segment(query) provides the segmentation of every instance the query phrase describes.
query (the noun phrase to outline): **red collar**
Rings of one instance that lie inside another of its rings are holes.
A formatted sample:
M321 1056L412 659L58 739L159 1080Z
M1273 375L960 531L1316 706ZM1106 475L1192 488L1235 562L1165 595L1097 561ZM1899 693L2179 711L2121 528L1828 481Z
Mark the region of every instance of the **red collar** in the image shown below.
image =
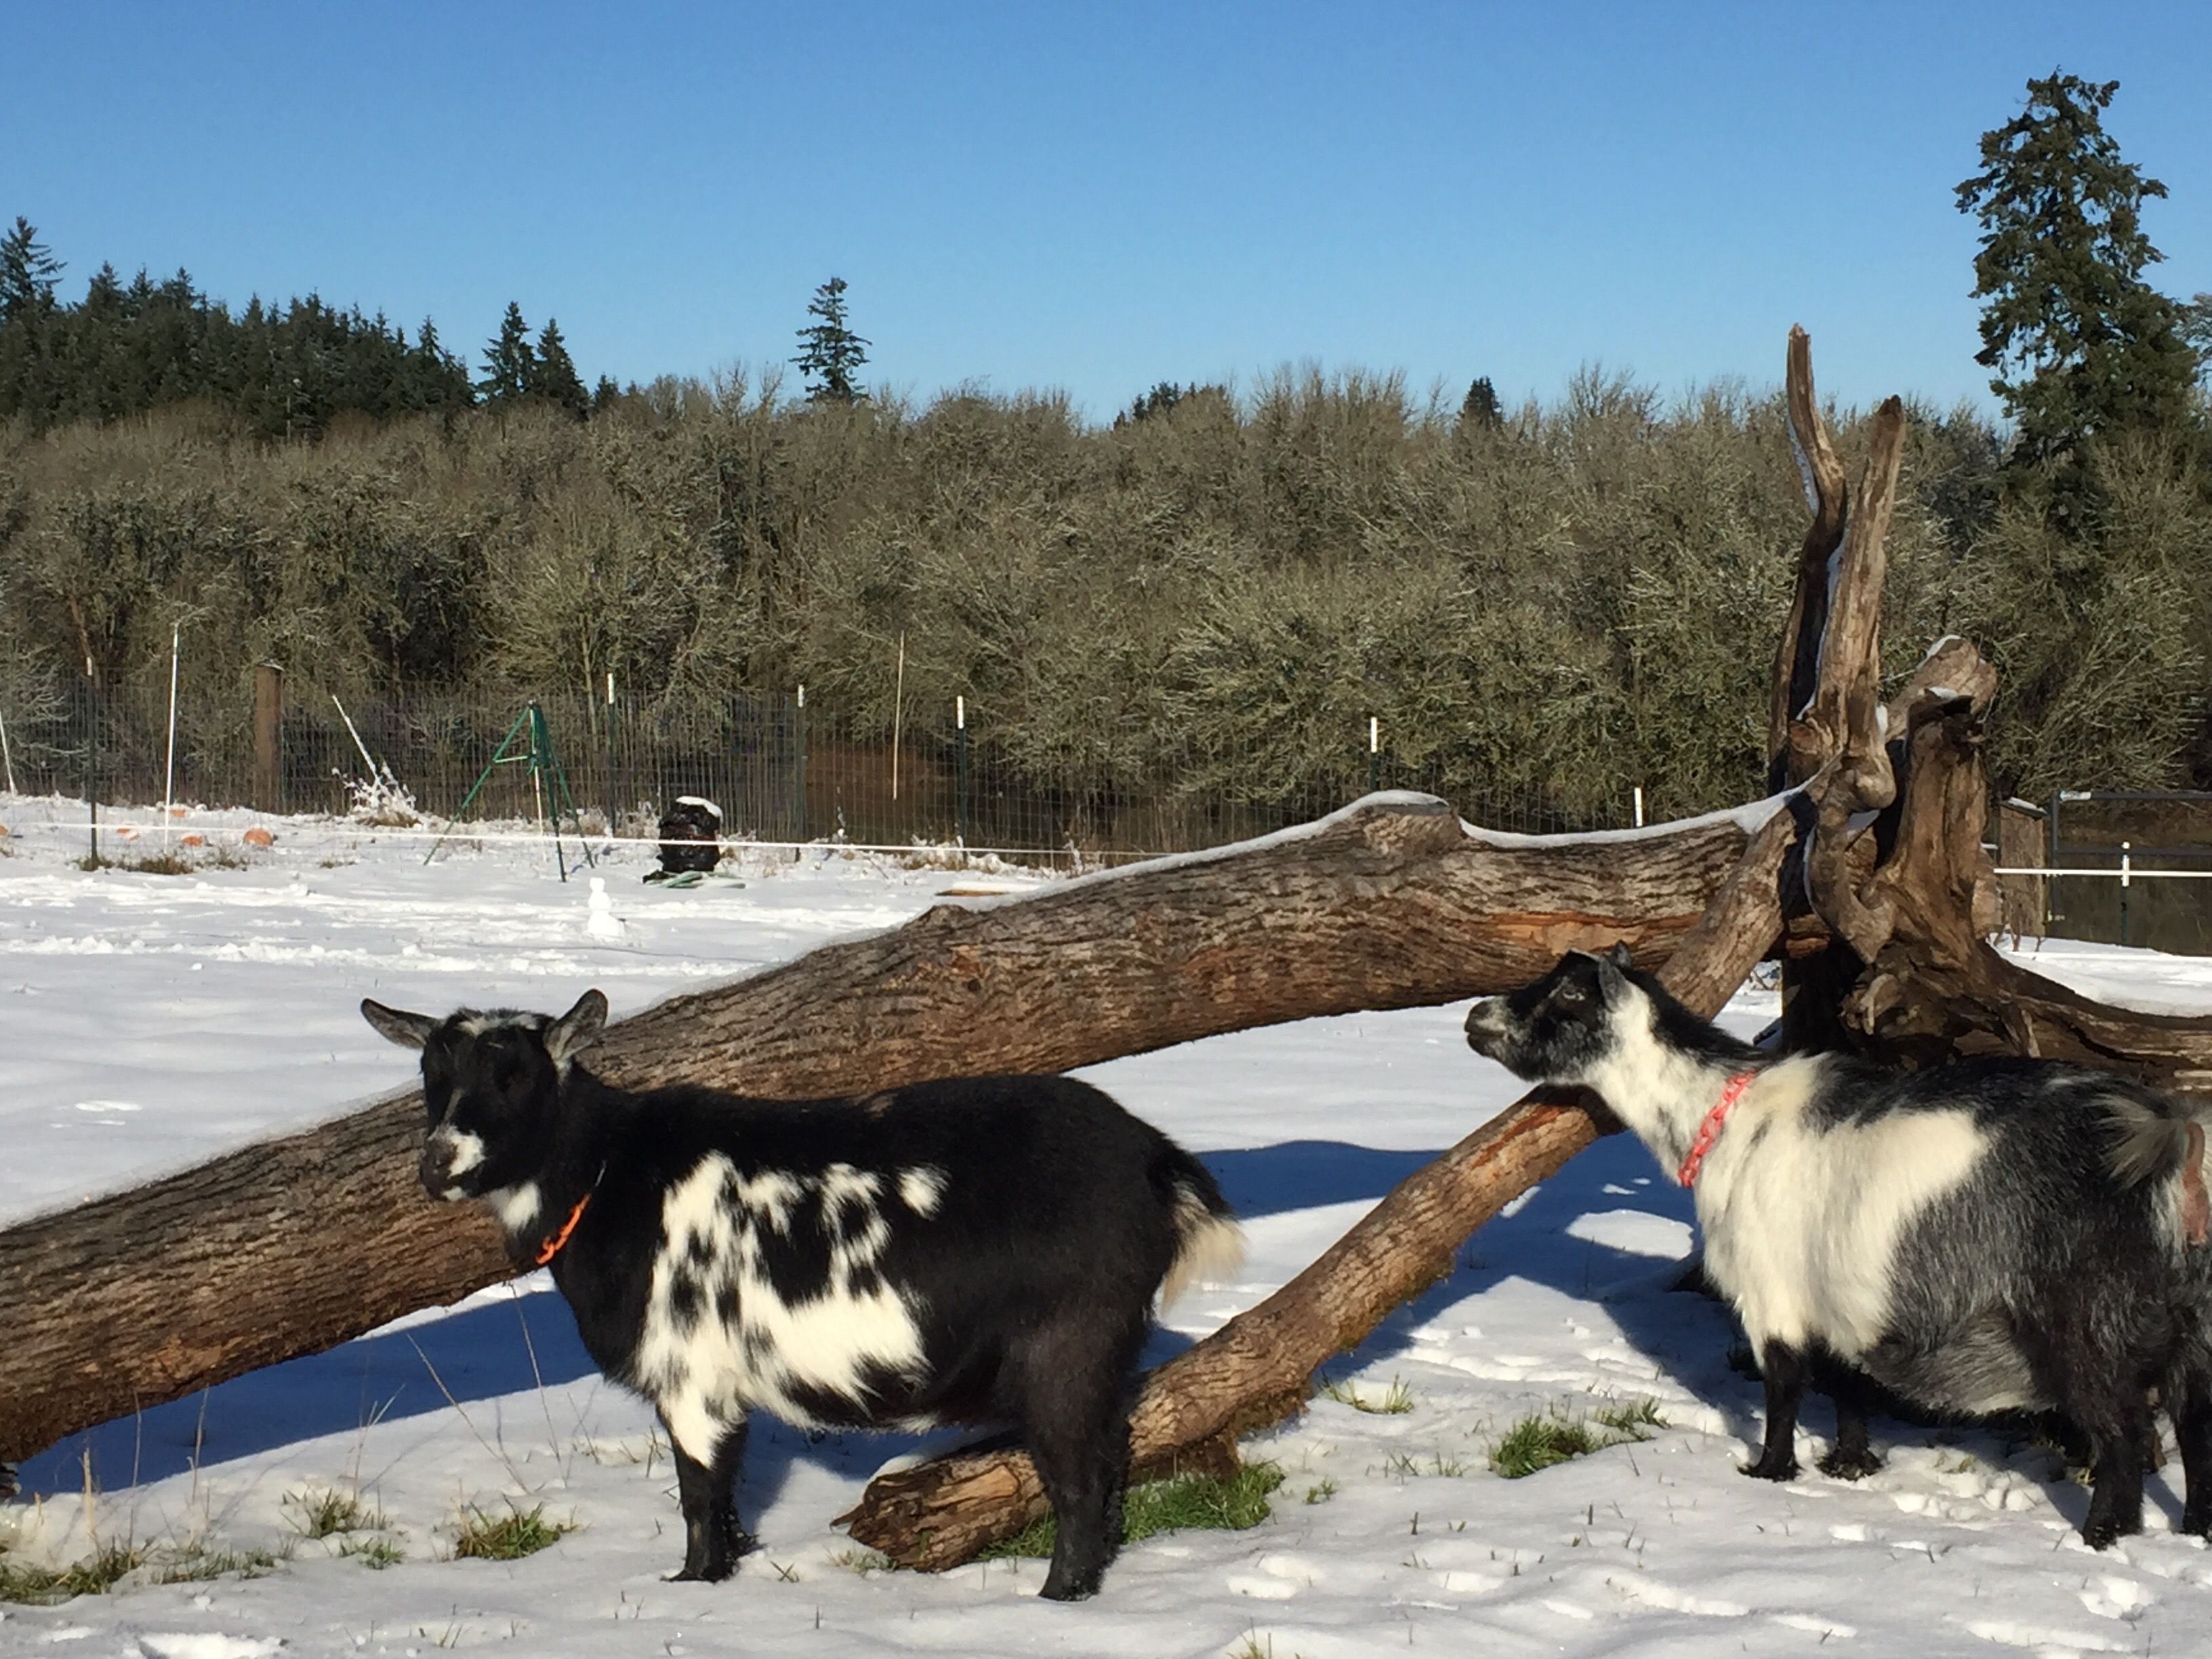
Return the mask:
M1692 1187L1703 1162L1717 1139L1727 1114L1759 1073L1747 1070L1729 1076L1717 1103L1705 1115L1677 1174L1678 1182L1684 1188Z
M535 1266L543 1267L550 1263L566 1244L579 1222L592 1195L592 1191L588 1190L576 1202L565 1222L558 1231L544 1240L535 1257Z

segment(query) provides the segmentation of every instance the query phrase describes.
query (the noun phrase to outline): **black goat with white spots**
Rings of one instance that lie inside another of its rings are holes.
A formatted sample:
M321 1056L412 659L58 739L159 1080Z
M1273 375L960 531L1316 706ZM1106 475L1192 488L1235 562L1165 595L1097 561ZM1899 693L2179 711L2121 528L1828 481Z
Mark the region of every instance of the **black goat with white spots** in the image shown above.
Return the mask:
M548 1263L596 1363L656 1406L673 1443L687 1541L680 1579L722 1579L755 1541L740 1526L733 1499L750 1410L762 1407L801 1427L918 1427L978 1422L1010 1424L1023 1434L1060 1522L1043 1595L1073 1600L1093 1594L1120 1540L1129 1376L1153 1309L1192 1279L1233 1269L1242 1237L1212 1176L1194 1158L1089 1085L1048 1075L927 1082L853 1098L776 1102L684 1085L631 1093L601 1082L575 1060L605 1024L606 1000L592 990L563 1016L464 1010L443 1020L363 1001L363 1016L391 1041L420 1048L428 1125L419 1174L434 1196L488 1200L518 1261Z
M1526 1079L1591 1087L1694 1195L1709 1274L1741 1316L1764 1373L1766 1418L1763 1454L1745 1473L1778 1480L1796 1474L1794 1435L1803 1388L1818 1368L1838 1407L1838 1436L1821 1470L1852 1478L1880 1468L1868 1436L1863 1376L1920 1407L1949 1413L2057 1409L2090 1438L2095 1489L2081 1532L2098 1548L2142 1527L2142 1449L2153 1432L2145 1390L2158 1386L2173 1417L2187 1485L2182 1530L2212 1534L2212 1206L2206 1187L2206 1107L2099 1070L2038 1060L1979 1058L1903 1075L1840 1054L1776 1056L1740 1042L1687 1010L1619 950L1609 957L1570 951L1543 980L1475 1006L1466 1021L1469 1044Z

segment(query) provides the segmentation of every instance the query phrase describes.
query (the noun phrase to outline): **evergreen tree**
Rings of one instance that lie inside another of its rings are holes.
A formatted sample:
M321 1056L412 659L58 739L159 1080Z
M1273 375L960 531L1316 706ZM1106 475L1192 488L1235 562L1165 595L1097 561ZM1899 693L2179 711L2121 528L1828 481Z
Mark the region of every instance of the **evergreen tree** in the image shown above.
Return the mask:
M416 345L407 354L410 370L401 403L405 409L447 414L472 405L475 395L465 365L445 350L433 321L426 317L418 330Z
M822 320L797 332L804 349L793 361L807 378L809 401L836 401L849 404L863 400L866 395L853 376L867 360L864 348L871 343L852 332L847 324L844 279L834 276L817 289L807 311Z
M1956 186L1960 210L1975 215L1983 227L1973 294L1984 302L1977 362L1997 372L1991 383L2016 425L2016 460L2054 464L2056 473L2080 483L2086 444L2098 434L2128 428L2172 428L2190 419L2189 393L2199 358L2180 333L2181 307L2143 281L2143 270L2163 257L2140 228L2143 200L2166 196L2166 187L2127 161L2100 123L2118 82L2094 83L2056 72L2027 82L2027 102L2021 116L1981 137L1982 171Z
M538 367L526 325L517 301L509 301L497 336L488 343L484 363L487 374L476 388L489 404L515 403L531 391Z
M1113 426L1118 429L1158 415L1167 415L1187 395L1186 389L1173 381L1161 381L1135 398L1128 410L1116 415ZM1188 390L1196 391L1195 385Z
M545 398L580 418L589 411L590 399L555 320L550 318L537 343L532 369L526 380L526 389L532 395Z
M1472 381L1462 404L1459 416L1460 424L1476 429L1492 430L1502 425L1502 407L1490 377L1482 376Z
M2197 352L2200 375L2212 370L2212 293L2198 292L2182 309L2181 331L2185 339Z
M0 239L0 323L5 323L21 311L45 307L52 303L57 279L64 267L37 239L35 228L19 214L12 230Z

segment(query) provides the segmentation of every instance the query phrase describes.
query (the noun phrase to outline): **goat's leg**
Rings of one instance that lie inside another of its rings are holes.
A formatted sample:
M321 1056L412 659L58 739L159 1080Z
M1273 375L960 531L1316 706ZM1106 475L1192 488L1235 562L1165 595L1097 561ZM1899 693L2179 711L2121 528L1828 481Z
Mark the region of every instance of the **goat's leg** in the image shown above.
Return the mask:
M1838 1431L1831 1449L1817 1465L1822 1473L1837 1479L1858 1480L1880 1471L1884 1460L1872 1448L1869 1427L1868 1390L1863 1375L1839 1360L1832 1360L1822 1367L1821 1382L1834 1404Z
M726 1424L696 1408L678 1413L685 1425L680 1433L668 1410L663 1411L663 1422L668 1425L678 1481L679 1499L685 1524L685 1554L683 1567L673 1579L720 1582L733 1573L738 1559L757 1547L757 1540L740 1525L733 1496L749 1429L744 1417Z
M1048 1334L1024 1356L1021 1391L1025 1437L1057 1521L1055 1546L1041 1595L1046 1599L1080 1600L1095 1594L1121 1543L1122 1498L1127 1454L1127 1421L1123 1394L1134 1342L1096 1331L1063 1330Z
M1741 1471L1749 1476L1778 1481L1790 1479L1800 1471L1794 1452L1795 1430L1809 1369L1806 1351L1771 1338L1760 1345L1759 1354L1764 1389L1765 1415L1764 1446L1759 1458Z
M2185 1476L2185 1495L2181 1529L2200 1536L2212 1534L2212 1376L2197 1375L2170 1389L2171 1407Z
M2143 1471L2142 1449L2150 1425L2148 1404L2141 1385L2124 1382L2118 1396L2098 1412L2081 1413L2094 1445L2092 1501L2082 1527L2083 1540L2094 1548L2105 1549L2121 1537L2142 1531Z

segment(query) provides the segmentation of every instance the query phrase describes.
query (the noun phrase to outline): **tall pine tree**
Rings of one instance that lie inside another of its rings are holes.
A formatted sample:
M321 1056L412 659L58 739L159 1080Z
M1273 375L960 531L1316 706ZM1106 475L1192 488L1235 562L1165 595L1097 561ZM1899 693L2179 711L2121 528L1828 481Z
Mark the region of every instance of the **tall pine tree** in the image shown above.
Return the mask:
M1981 137L1982 171L1957 185L1959 208L1978 217L1982 228L1974 296L1984 301L1978 362L1997 372L1990 383L2016 425L2016 459L2080 477L2087 445L2099 434L2129 428L2173 429L2189 422L2197 355L2181 334L2182 308L2143 280L2145 268L2163 258L2140 228L2142 204L2167 195L2164 185L2125 161L2100 120L2119 83L2094 83L2058 72L2027 82L2027 103L2021 116Z
M538 366L526 325L517 301L509 301L498 333L488 344L484 360L485 375L476 386L487 403L496 405L517 402L532 390Z
M64 267L38 240L35 228L21 216L16 216L13 228L0 241L0 324L15 316L18 313L46 307L52 301L57 278Z
M793 361L807 378L809 401L835 401L850 404L863 400L866 395L854 375L867 361L864 349L871 343L853 332L848 325L845 294L848 286L843 278L834 276L817 289L807 311L821 321L797 331L804 349Z
M530 394L549 400L580 419L589 412L591 400L555 320L550 318L536 345L533 369L526 384Z

